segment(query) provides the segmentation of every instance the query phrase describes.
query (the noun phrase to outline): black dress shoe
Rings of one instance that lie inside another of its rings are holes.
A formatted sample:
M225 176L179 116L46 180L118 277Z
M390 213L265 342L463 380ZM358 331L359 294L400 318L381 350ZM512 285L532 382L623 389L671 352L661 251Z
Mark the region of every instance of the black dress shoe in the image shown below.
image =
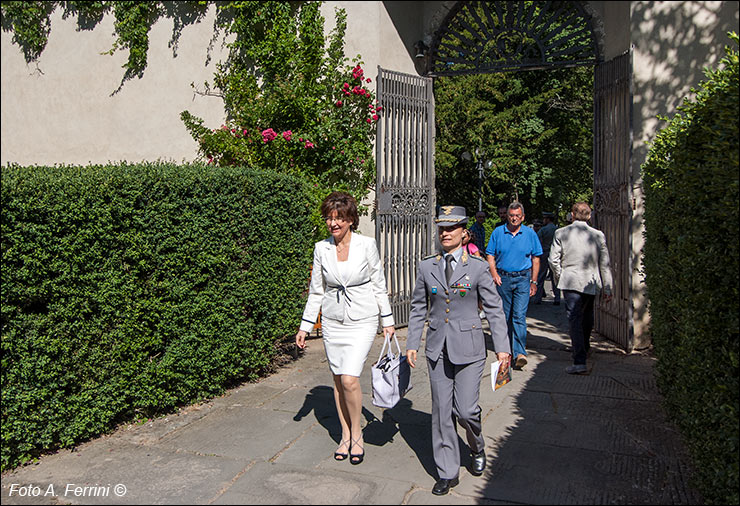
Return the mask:
M471 456L472 462L470 471L474 476L478 476L482 475L486 465L486 457L483 449L480 453L471 452Z
M459 478L455 478L451 479L441 479L436 482L431 492L435 495L444 495L448 493L451 488L459 484Z

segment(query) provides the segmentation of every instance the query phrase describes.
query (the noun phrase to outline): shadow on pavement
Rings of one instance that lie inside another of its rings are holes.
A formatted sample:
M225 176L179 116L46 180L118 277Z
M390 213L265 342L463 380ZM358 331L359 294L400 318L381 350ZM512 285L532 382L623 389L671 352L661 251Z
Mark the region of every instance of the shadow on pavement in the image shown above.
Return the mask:
M607 342L592 338L592 353L588 361L589 375L568 375L563 370L572 362L564 306L553 306L551 302L529 308L527 350L530 361L523 371L515 371L514 382L519 383L506 403L491 414L502 421L496 430L486 434L490 462L483 480L474 489L479 504L506 503L546 504L701 504L700 496L687 485L691 470L690 460L677 430L665 415L660 404L662 399L655 382L654 357L648 352L627 354Z

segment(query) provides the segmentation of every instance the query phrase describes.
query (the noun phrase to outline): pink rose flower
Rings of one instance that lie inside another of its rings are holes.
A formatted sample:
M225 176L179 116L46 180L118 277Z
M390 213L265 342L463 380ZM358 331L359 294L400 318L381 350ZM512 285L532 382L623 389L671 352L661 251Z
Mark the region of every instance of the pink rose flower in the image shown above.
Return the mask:
M266 143L271 141L275 139L277 136L276 132L271 128L262 131L263 142Z
M371 118L367 118L366 120L369 124L370 122L371 124L372 120Z
M343 103L341 100L339 100L336 102L336 106L338 107L341 107Z
M314 148L315 147L314 144L307 140L305 143L305 147L306 149L310 148Z
M370 78L367 78L366 81L366 83L368 83L372 82Z
M291 141L292 131L290 130L282 132L282 134L283 138L287 141Z
M379 119L379 116L376 114L373 114L372 118L375 122L376 121Z

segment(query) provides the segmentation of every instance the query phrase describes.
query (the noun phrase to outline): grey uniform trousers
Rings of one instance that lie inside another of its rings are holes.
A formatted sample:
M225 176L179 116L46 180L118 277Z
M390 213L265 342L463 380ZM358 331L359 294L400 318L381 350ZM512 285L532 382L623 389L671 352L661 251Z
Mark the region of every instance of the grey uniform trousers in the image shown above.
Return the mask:
M451 363L443 352L437 361L427 360L432 398L432 438L434 458L440 480L458 478L460 465L460 452L455 420L465 429L468 444L473 452L477 453L485 449L485 442L481 432L481 409L478 403L480 386L486 361L485 359L468 364L458 365ZM453 416L444 416L441 414L451 412Z

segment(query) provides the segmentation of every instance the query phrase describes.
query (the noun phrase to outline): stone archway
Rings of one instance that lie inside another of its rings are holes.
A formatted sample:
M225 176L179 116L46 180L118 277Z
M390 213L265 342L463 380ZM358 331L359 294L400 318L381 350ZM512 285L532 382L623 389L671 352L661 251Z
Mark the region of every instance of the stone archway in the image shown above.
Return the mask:
M540 2L529 1L509 2L461 1L453 4L434 33L425 63L424 75L430 77L527 70L540 70L587 65L594 66L594 140L593 155L595 226L606 234L615 277L615 301L609 306L597 304L595 330L629 352L634 346L632 295L632 246L631 221L633 208L631 162L632 149L631 92L631 58L629 52L604 62L598 18L593 15L588 2L570 1Z
M451 8L435 33L429 53L425 75L432 77L518 70L533 70L596 64L601 58L596 34L593 25L593 15L589 13L584 2L543 2L527 1L511 2L459 1Z

